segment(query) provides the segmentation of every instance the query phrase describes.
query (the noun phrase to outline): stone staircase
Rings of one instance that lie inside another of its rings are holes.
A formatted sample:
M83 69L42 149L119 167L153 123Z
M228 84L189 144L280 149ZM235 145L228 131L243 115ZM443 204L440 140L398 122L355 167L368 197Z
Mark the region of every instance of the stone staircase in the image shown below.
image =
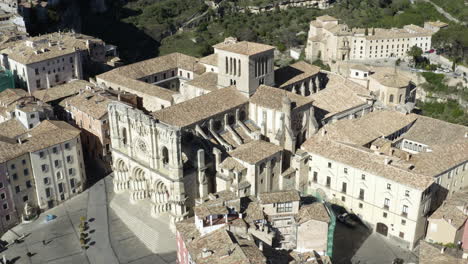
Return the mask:
M170 228L170 221L168 213L162 213L156 218L152 217L151 214L153 204L148 200L139 201L135 204L131 204L128 198L128 193L124 193L122 194L115 194L110 203L111 208L122 221L148 249L157 254L167 254L167 253L176 251L175 237Z

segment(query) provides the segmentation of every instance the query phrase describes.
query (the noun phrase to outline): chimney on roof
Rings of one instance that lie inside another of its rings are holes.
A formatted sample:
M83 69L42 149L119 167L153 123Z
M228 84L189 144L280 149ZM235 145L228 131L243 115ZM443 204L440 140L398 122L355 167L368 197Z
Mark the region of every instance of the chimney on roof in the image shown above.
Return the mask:
M325 129L322 129L322 136L325 136L327 132Z
M384 160L384 164L386 165L390 164L391 160L389 158L385 158Z
M258 247L260 251L263 251L263 242L261 241L259 241L259 243Z
M409 153L406 153L406 160L409 161L412 157L413 156Z
M202 258L205 258L211 256L213 252L212 251L207 249L208 248L203 248L202 251Z
M442 253L440 254L444 254L446 250L446 247L442 247L440 252Z

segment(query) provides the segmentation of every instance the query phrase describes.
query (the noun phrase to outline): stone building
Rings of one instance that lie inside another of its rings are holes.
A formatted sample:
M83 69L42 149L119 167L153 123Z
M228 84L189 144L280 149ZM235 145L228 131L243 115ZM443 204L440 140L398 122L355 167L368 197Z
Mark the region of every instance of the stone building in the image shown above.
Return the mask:
M447 197L451 197L453 192L468 185L466 165L468 160L466 145L467 128L426 117L389 111L375 111L357 119L341 120L325 126L302 145L302 149L308 153L308 191L334 203L338 204L357 215L375 231L400 243L409 248L414 248L425 235L426 219Z
M105 64L107 60L106 53L106 45L102 40L80 34L59 32L30 38L16 43L3 50L1 65L14 73L18 86L27 89L31 94L37 90L45 89L68 82L74 79L83 79L87 72L96 64Z
M3 216L1 220L2 226L7 228L19 222L23 214L26 204L36 209L44 210L53 207L74 196L83 190L86 179L83 160L80 137L80 131L74 128L65 122L45 120L32 128L25 126L17 119L12 119L0 124L0 181L2 185L0 189L0 199L4 200L1 215Z
M460 245L466 251L468 251L468 225L467 221L468 217L468 189L464 187L464 189L457 191L448 199L429 217L427 233L425 238L427 242L435 243Z
M12 115L11 113L13 112L19 100L23 99L27 97L28 97L28 93L25 91L21 89L6 89L0 93L0 123L1 123L10 119L11 119Z
M66 114L65 120L82 130L81 139L86 155L90 160L101 161L103 164L110 163L111 159L110 150L110 134L109 127L108 106L113 100L117 101L118 99L100 89L90 86L79 91L77 95L68 98L60 102L60 106L65 110Z
M182 221L176 224L177 256L178 263L217 263L215 258L209 258L223 253L224 247L229 247L235 250L238 245L249 260L243 258L238 259L239 263L296 263L297 255L308 254L314 254L316 259L324 261L316 263L329 263L329 259L326 255L329 217L329 213L322 203L314 203L300 206L300 197L297 191L285 191L260 194L259 198L253 197L240 197L229 191L220 191L199 199L197 204L194 208L194 217ZM223 246L217 244L216 237L227 234L237 239L224 241ZM221 259L223 263L228 260L239 258L237 254L229 254ZM289 253L285 249L294 251Z
M44 120L49 119L54 119L54 115L53 108L49 105L40 101L38 101L34 98L30 96L23 96L23 91L18 93L18 90L14 89L8 89L1 93L0 92L0 97L3 98L3 102L6 107L0 107L0 123L9 120L16 119L26 127L30 129L34 127Z
M149 111L156 111L175 104L178 99L179 92L185 83L204 73L204 66L198 63L196 58L178 53L174 53L167 55L120 67L96 76L96 80L99 85L104 86L113 90L129 92L142 98L142 104L145 109Z
M332 63L351 60L363 60L393 58L403 58L407 57L407 51L416 46L425 51L431 50L431 38L435 31L414 25L407 25L400 29L396 28L389 29L373 28L350 28L345 24L340 24L337 18L326 15L318 17L310 23L310 28L305 52L306 58L312 61L318 59L320 59L327 63Z
M301 62L292 65L284 69L273 70L273 47L257 43L240 42L228 37L223 43L215 45L215 54L199 59L176 53L119 68L97 76L97 82L115 91L131 93L143 98L143 108L150 112L141 111L131 106L117 102L109 104L109 120L113 166L115 172L114 187L117 192L128 191L132 202L148 198L153 205L149 209L154 216L166 212L170 214L174 223L191 214L196 199L215 191L231 191L240 196L256 195L265 192L294 189L303 190L307 183L306 152L297 149L318 130L320 125L340 119L361 116L372 110L374 99L366 88L350 81L345 89L340 86L343 78L330 73L320 71L317 67ZM314 96L320 99L315 101ZM347 103L346 98L352 101Z

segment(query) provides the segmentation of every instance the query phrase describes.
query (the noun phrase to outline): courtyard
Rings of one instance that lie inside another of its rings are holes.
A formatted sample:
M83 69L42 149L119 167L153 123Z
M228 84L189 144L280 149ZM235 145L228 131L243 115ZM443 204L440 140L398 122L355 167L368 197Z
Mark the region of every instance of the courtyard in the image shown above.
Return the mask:
M4 235L1 240L11 242L24 234L24 239L12 244L1 253L12 263L19 264L30 264L43 263L54 264L63 263L69 264L120 263L143 264L149 263L160 264L166 264L175 263L176 249L175 241L168 241L165 252L160 254L153 253L142 243L137 238L116 215L108 205L112 197L112 178L108 176L91 187L84 192L60 205L43 213L32 223L18 225ZM86 217L89 228L85 231L88 235L86 243L88 249L82 249L80 242L79 225L81 217ZM57 216L54 220L47 222L45 217L49 214ZM167 253L167 248L174 249ZM160 226L164 229L169 227Z

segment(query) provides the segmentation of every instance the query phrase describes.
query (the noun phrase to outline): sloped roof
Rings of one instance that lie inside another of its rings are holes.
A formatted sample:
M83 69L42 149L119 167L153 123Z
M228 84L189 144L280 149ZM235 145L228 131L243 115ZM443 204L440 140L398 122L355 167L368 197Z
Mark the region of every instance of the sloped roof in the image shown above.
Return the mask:
M227 42L219 43L213 46L216 49L227 51L231 52L250 56L253 55L264 52L266 51L275 49L275 47L268 45L259 43L244 41L240 41L242 42Z
M324 204L323 203L315 202L315 203L307 205L303 205L299 210L299 212L296 218L297 223L300 224L304 223L310 220L315 220L329 223L330 221L330 217L326 208Z
M33 96L39 100L47 103L48 102L57 100L61 99L78 94L81 89L85 90L86 86L92 87L95 86L91 83L83 80L76 80L71 82L56 86L46 89L42 90L38 90L33 93Z
M275 70L275 85L281 88L296 83L305 79L313 76L319 73L320 67L313 65L307 63L303 61L300 61L285 67Z
M292 109L298 108L308 104L314 100L309 97L301 96L294 93L277 88L264 85L260 85L254 94L250 99L250 103L252 103L266 108L273 109L281 111L282 109L282 103L285 96L291 101Z
M240 145L239 147L228 153L233 157L239 160L244 161L250 164L255 164L260 161L273 155L283 150L282 148L274 144L261 140L255 140L248 143Z
M183 102L158 111L152 113L151 115L155 118L164 123L180 127L186 127L209 118L217 114L219 114L235 108L247 103L248 99L243 95L233 86L224 88L209 93Z
M391 160L392 157L377 154L369 149L356 145L342 143L331 140L326 136L317 135L306 141L302 146L303 149L309 152L353 167L388 179L411 187L420 190L424 190L434 182L434 178L430 176L422 174L397 166L397 162L389 164L385 164L385 159Z
M8 141L0 141L0 162L7 161L29 152L34 152L75 138L79 136L80 130L63 121L44 120L34 128L21 135L22 143L17 143L16 138L14 142Z
M260 193L259 196L259 202L262 204L268 204L284 202L300 201L300 196L298 191L294 190L289 190L287 191L280 191L264 193Z

